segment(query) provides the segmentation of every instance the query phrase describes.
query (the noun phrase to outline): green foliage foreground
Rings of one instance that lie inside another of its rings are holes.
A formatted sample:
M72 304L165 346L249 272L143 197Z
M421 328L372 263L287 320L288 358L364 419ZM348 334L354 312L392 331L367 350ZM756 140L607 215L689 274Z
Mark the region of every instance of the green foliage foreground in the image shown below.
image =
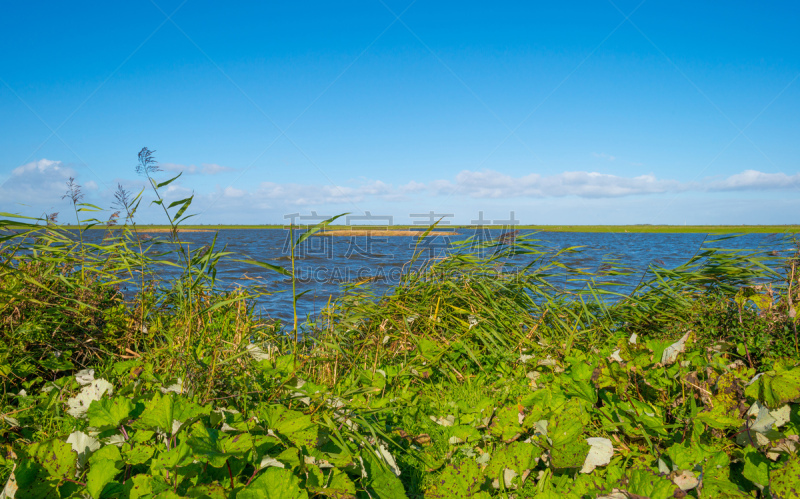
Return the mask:
M142 237L134 219L141 197L122 194L121 225L94 245L56 224L8 216L0 225L16 229L0 236L0 475L1 497L190 498L397 498L538 497L544 498L797 497L800 484L800 373L795 305L800 299L796 255L705 248L676 270L652 267L633 290L615 291L618 278L633 272L611 257L595 273L565 265L563 257L579 248L551 252L529 237L506 238L432 262L412 262L400 286L375 296L367 283L356 283L317 317L285 326L254 313L258 288L222 291L216 279L216 266L225 258L239 259L293 279L291 271L213 246L190 252L173 231L164 239ZM168 204L155 198L176 229L192 198ZM101 211L72 197L79 223L90 226L81 214ZM174 280L161 282L158 271L168 265L177 270ZM156 173L150 155L144 154L143 175ZM173 180L151 181L156 194ZM118 292L121 285L135 287L132 297ZM527 264L509 268L511 255ZM295 236L299 243L319 227Z

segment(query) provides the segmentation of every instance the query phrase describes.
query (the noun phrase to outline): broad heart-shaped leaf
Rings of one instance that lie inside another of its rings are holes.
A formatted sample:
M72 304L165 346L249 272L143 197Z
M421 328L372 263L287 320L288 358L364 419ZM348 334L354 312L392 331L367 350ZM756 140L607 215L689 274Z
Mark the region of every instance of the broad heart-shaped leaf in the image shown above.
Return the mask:
M365 485L367 490L371 497L383 499L402 499L407 497L404 490L402 483L389 468L386 464L381 461L374 453L369 450L365 450L362 454L362 459L367 476Z
M714 465L709 462L709 466L705 470L702 486L702 497L726 499L732 499L737 498L744 499L752 496L748 495L734 483L730 481L730 470L728 465ZM790 497L797 497L793 495Z
M186 443L191 450L193 457L199 461L206 463L213 467L218 468L224 466L231 454L225 453L221 448L218 439L218 432L215 430L209 430L201 426L196 426L193 430L191 436L187 439Z
M345 473L333 467L330 476L325 480L329 482L327 487L319 488L309 487L309 491L314 494L318 494L333 499L356 499L356 489L354 484Z
M18 488L15 495L15 499L25 499L56 498L60 497L57 488L58 480L51 478L43 467L34 461L29 459L23 459L18 464L14 471L14 476L16 480L16 484Z
M671 481L660 476L652 471L644 469L634 469L628 477L628 483L626 489L628 492L652 499L669 499L675 497L675 492L680 489Z
M312 447L316 447L318 440L318 426L312 422L311 417L299 412L289 410L280 405L274 405L267 408L265 418L270 429L286 437L293 443L299 447L305 446Z
M769 484L769 460L751 446L744 448L744 468L742 474L761 489Z
M447 434L450 435L451 444L466 442L471 442L479 440L481 437L477 429L468 425L457 425L452 427L447 428Z
M569 491L561 496L559 499L586 498L590 498L604 497L614 487L609 485L609 479L614 483L617 478L608 476L601 477L597 474L593 473L591 474L577 474L569 487Z
M550 462L552 467L556 469L581 468L584 464L589 453L590 447L584 438L579 436L575 440L557 445L554 444L550 451Z
M434 479L434 485L425 493L425 497L433 499L480 498L489 498L488 492L480 490L485 480L477 464L472 459L458 464L450 464L446 465L440 475ZM406 496L404 495L399 495L398 498Z
M499 409L496 414L490 426L490 433L504 441L508 441L523 430L519 422L519 408L515 403Z
M170 393L163 395L158 392L154 392L153 398L147 403L143 412L138 420L134 423L134 427L144 429L160 429L168 435L172 434L172 426L174 407L173 399Z
M515 442L506 447L501 449L493 454L487 468L483 471L492 479L498 479L505 468L515 471L518 475L522 475L525 470L535 467L537 458L542 455L542 450L533 444L521 442Z
M190 448L185 442L181 442L178 446L153 458L151 462L151 470L155 472L166 469L169 470L176 467L185 466L192 463L192 452Z
M562 408L562 410L556 412L550 420L548 426L548 435L552 440L553 447L559 447L580 440L584 440L581 436L585 424L589 419L588 414L582 402L578 399L570 399Z
M174 401L173 418L182 422L187 421L200 415L206 415L210 414L212 409L211 406L201 406L183 397L177 397Z
M129 444L141 443L145 443L151 440L155 434L155 431L145 430L138 430L133 434L129 440Z
M170 486L163 477L144 474L141 474L133 476L132 481L133 485L130 491L129 499L137 499L141 497L154 497L158 494L169 489Z
M755 381L746 388L745 394L762 402L770 408L775 409L787 403L800 399L800 366L795 368L772 371L763 374Z
M89 460L89 464L93 466L97 462L103 460L109 460L113 462L121 464L122 463L122 459L120 451L118 447L114 445L105 445L92 454Z
M737 428L743 424L742 420L734 415L736 411L728 411L725 406L721 404L717 404L709 411L702 412L694 419L700 421L713 428L720 429Z
M252 482L238 493L237 499L307 499L308 495L306 491L300 489L300 480L292 474L290 470L274 467L270 467L265 470Z
M588 415L581 399L574 398L569 400L560 411L557 411L549 421L548 428L548 434L552 443L550 450L550 462L552 467L557 469L578 468L583 466L590 447L582 435L585 424L588 420Z
M129 416L134 407L133 403L126 397L117 397L113 399L104 398L100 400L92 401L87 412L90 426L95 428L114 427L118 425Z
M241 433L243 434L232 435L221 440L220 443L222 451L231 455L239 455L244 454L252 450L254 446L253 437L247 433Z
M76 472L77 467L76 463L77 455L72 449L71 444L58 440L51 440L40 443L35 443L29 447L28 452L54 478L73 478Z
M775 499L787 499L800 497L800 458L793 456L780 468L771 472L770 491Z
M304 483L301 482L301 487L308 490L311 494L316 494L315 489L319 490L325 484L325 477L321 469L316 464L310 463L306 463L304 467L305 477Z
M142 464L146 463L153 455L156 448L150 445L140 444L131 446L126 443L123 447L122 453L124 462L131 465Z
M209 484L197 485L188 489L185 496L192 498L215 499L228 499L228 492L224 487L217 483Z
M578 397L583 399L592 404L596 404L598 399L596 387L589 382L584 380L579 380L573 382L566 386L565 391L566 394L571 397Z
M114 479L119 472L115 461L107 459L100 459L93 462L87 476L87 489L90 495L95 499L100 499L101 494L105 486Z
M679 470L692 470L698 465L704 467L704 463L707 459L711 458L716 451L713 447L709 449L692 440L674 444L666 449L665 453Z

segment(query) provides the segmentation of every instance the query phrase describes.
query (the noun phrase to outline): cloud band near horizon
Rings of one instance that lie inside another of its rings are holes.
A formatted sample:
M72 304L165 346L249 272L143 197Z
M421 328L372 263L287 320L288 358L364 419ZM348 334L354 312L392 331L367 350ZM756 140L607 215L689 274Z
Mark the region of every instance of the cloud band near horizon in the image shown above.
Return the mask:
M651 174L628 177L597 172L568 171L553 175L530 174L518 177L491 170L475 171L463 170L452 179L441 179L425 182L413 180L401 185L395 185L371 179L350 182L346 185L309 184L262 182L250 189L241 189L231 185L224 187L218 186L215 192L204 193L210 196L232 199L257 197L273 206L283 204L297 206L359 202L372 197L384 200L401 202L415 195L440 196L466 196L473 199L542 199L574 196L581 198L610 198L688 192L737 192L782 191L800 188L800 173L767 173L755 170L748 170L723 178L711 178L689 181L659 178ZM78 175L75 170L59 161L41 159L15 168L0 188L2 201L23 203L35 200L44 200L63 194L62 183L69 177ZM182 171L204 175L217 175L234 169L204 163L203 168L183 167ZM176 182L170 186L175 195L191 192L190 186ZM96 181L79 180L91 190L97 190ZM179 168L167 168L172 172ZM137 182L131 179L125 183Z

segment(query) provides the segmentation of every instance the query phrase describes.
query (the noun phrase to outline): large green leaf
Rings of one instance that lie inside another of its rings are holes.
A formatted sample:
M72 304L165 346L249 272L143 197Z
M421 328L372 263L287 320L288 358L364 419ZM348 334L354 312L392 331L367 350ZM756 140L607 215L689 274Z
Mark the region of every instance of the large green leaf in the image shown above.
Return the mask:
M698 465L702 466L705 460L712 456L714 452L713 447L709 450L693 441L685 441L683 442L674 444L666 449L665 453L676 466L681 470L692 470Z
M362 454L362 458L367 475L366 482L366 488L372 497L379 499L406 499L406 495L401 481L395 475L375 454L366 449Z
M95 451L88 460L90 465L94 465L95 462L102 460L109 460L116 463L121 463L122 461L120 450L117 446L113 445L106 445Z
M771 472L771 479L770 490L773 496L777 499L787 499L800 497L800 458L794 456L778 469Z
M762 402L770 408L775 409L787 403L800 399L800 367L788 369L781 369L764 373L746 389L745 394L757 399Z
M113 399L104 398L100 400L92 401L88 409L87 413L89 420L89 425L96 428L99 428L118 425L129 416L133 410L134 406L130 399L125 397L117 397Z
M185 422L198 416L203 415L209 415L212 409L211 406L202 406L183 397L175 397L173 405L173 419Z
M47 499L60 497L57 486L59 481L50 477L47 471L39 464L32 460L21 460L14 471L14 475L18 489L16 492L15 499Z
M750 445L744 449L744 468L742 474L749 480L761 488L766 487L769 483L769 460Z
M752 496L743 491L739 486L730 480L730 470L728 466L709 466L706 470L703 478L702 493L702 497L710 497L724 499L744 499Z
M504 441L508 441L522 431L522 428L519 421L519 408L515 403L501 408L497 412L490 427L490 433Z
M237 499L307 499L308 495L306 491L300 489L300 480L292 474L290 470L274 467L270 467L262 473L246 487L238 493Z
M505 468L515 471L519 475L523 474L525 470L532 469L536 464L536 458L542 455L542 450L533 444L521 442L514 442L508 446L497 451L492 455L489 464L484 472L492 479L498 478Z
M222 451L231 455L240 455L245 454L254 449L254 441L252 435L248 433L243 433L241 434L233 435L221 440L220 443Z
M433 499L489 498L488 492L480 490L485 480L477 464L472 459L458 464L449 464L445 466L443 471L438 475L434 481L434 485L425 493L425 497ZM405 495L395 496L402 499Z
M572 399L563 406L562 411L557 411L551 419L548 428L548 436L552 442L552 446L550 450L550 459L552 467L557 469L576 468L582 467L589 452L590 447L583 436L584 425L588 420L588 415L582 401L578 399Z
M115 461L107 459L100 459L93 462L87 476L87 489L90 495L95 499L100 499L101 494L106 485L114 479L119 472Z
M680 490L672 481L668 480L649 470L641 469L637 469L632 471L628 477L627 491L634 494L651 499L669 499L675 497L675 492Z
M201 426L193 428L191 437L188 438L186 442L191 450L193 457L199 461L207 463L211 466L217 468L224 466L227 460L231 455L223 451L220 446L218 439L218 433L215 431L210 431Z
M312 422L311 417L299 412L289 410L282 406L278 405L272 405L265 412L265 418L270 429L287 438L292 442L299 447L305 446L312 447L316 447L318 440L318 426Z
M576 440L558 445L554 445L550 451L550 462L552 467L557 469L578 468L582 467L589 453L590 447L584 438L578 438Z
M73 478L77 469L77 453L74 452L71 445L58 439L38 443L34 443L28 450L29 454L37 460L53 478Z
M548 435L552 440L553 446L560 446L578 440L583 440L581 437L586 422L588 422L588 414L582 402L578 399L572 399L564 405L561 410L557 411L549 421L548 430Z
M213 484L207 484L197 485L188 489L185 495L190 498L209 499L228 499L229 495L229 491L219 484L215 483Z
M309 492L333 499L355 499L356 495L356 489L354 484L345 473L333 468L329 476L326 480L328 482L327 487L321 487L317 488L309 486Z
M181 442L179 445L168 451L163 453L152 459L151 466L151 470L155 472L166 469L169 470L176 467L185 466L192 463L192 450L186 442Z
M695 419L704 423L710 427L718 429L739 428L743 422L740 418L734 416L734 411L728 411L726 407L721 404L716 404L711 410L699 413Z
M170 394L163 395L158 392L154 392L152 399L146 405L144 410L139 419L134 423L134 427L145 429L160 429L168 435L172 435L172 426L174 406L173 399Z
M154 455L155 449L156 448L151 445L140 444L132 446L124 443L122 453L124 458L124 462L131 465L144 464Z
M170 486L163 477L144 474L140 474L132 477L132 481L133 485L130 491L129 499L138 499L141 497L153 497L162 492L168 490Z

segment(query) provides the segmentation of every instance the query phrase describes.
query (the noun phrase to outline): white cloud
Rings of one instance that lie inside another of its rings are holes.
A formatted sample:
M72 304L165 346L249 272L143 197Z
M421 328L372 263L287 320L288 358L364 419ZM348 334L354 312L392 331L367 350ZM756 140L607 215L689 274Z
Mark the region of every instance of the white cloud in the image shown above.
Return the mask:
M77 177L77 172L73 169L62 164L63 162L44 159L25 164L13 169L10 176L0 186L0 198L9 209L18 210L9 206L15 204L35 204L41 206L44 202L49 206L57 205L67 190L66 183L70 177ZM86 186L87 190L93 187Z
M447 180L440 180L429 183L430 189L439 194L464 194L476 198L538 198L572 196L589 198L612 197L682 191L688 189L691 185L672 180L657 179L653 174L634 177L623 177L595 172L566 172L550 176L544 176L534 173L520 177L514 177L491 170L476 172L465 170L457 175L454 182Z
M410 202L419 196L429 198L433 196L467 196L473 199L498 200L541 200L572 197L588 199L613 199L632 196L644 196L669 193L738 190L784 189L793 186L800 186L800 175L770 174L749 171L734 175L719 181L685 182L669 179L661 179L652 174L625 177L595 172L567 172L546 176L534 173L518 177L488 170L479 172L464 170L451 180L441 179L425 183L412 181L405 184L393 185L377 180L364 180L354 185L336 185L263 182L252 189L219 186L216 193L197 196L196 201L209 203L216 207L236 209L274 209L282 207L319 208L326 206L351 206L374 202Z
M45 159L31 162L16 168L12 171L12 175L16 177L20 177L30 173L41 173L39 174L62 172L66 170L62 166L61 161L56 161Z
M792 175L787 175L783 173L765 173L754 170L747 170L741 173L733 175L721 181L713 182L709 185L709 190L720 191L749 190L775 190L796 188L800 188L800 173Z
M222 173L235 171L236 169L213 163L203 163L200 168L193 164L191 165L187 165L171 163L161 163L160 166L164 171L177 173L182 172L186 174L193 174L214 175Z
M689 181L661 178L655 175L621 176L598 172L576 171L544 175L537 173L516 176L491 170L479 171L463 170L453 177L421 182L414 180L405 183L391 184L381 180L361 179L338 185L264 182L258 184L218 187L213 191L203 190L193 191L191 181L174 182L162 191L168 202L196 194L192 209L199 213L207 212L206 219L231 216L235 213L245 217L258 212L279 212L311 210L334 211L359 211L381 205L391 210L422 203L468 203L473 206L480 199L480 206L497 206L524 203L541 203L545 206L576 206L576 198L602 206L602 210L627 210L626 206L659 202L673 197L654 198L659 194L694 193L711 203L721 202L723 198L707 196L702 193L727 193L724 198L730 200L738 192L781 192L800 187L800 173L770 173L748 170L726 177ZM94 181L79 178L75 170L59 161L40 159L12 169L0 188L0 211L23 211L30 215L65 210L67 201L61 199L69 177L75 177L82 186L89 202L105 207L113 204L113 190ZM108 183L115 186L118 181L136 193L142 188L141 181L118 179ZM204 163L200 168L174 165L198 173L204 170L214 172L226 168ZM622 205L618 199L634 198ZM148 188L144 198L152 197Z

